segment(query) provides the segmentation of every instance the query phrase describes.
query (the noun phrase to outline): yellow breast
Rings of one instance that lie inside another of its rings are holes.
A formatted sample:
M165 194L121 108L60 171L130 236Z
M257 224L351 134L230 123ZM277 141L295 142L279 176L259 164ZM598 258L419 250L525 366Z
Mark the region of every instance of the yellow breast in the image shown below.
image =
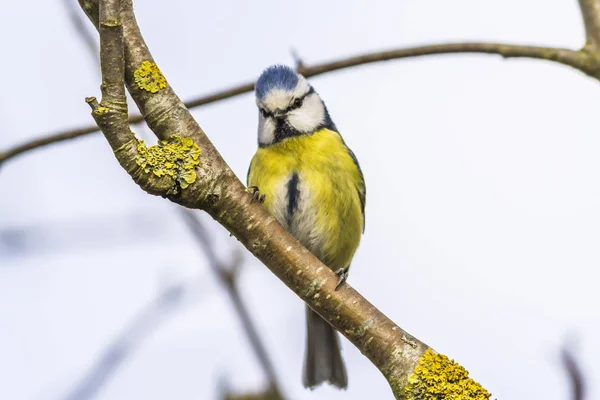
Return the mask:
M265 206L298 240L333 270L348 267L358 245L363 227L362 208L360 194L364 187L361 174L348 149L337 132L325 128L312 134L292 137L264 148L259 148L252 161L248 176L248 185L259 187L260 192L266 195Z

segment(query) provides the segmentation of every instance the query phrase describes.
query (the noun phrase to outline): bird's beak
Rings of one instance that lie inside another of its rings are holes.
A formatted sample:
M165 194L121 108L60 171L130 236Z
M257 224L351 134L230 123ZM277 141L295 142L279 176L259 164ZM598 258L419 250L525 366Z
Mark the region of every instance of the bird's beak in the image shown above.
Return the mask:
M286 115L286 114L285 110L282 110L278 108L274 111L273 112L273 116L277 119L283 119Z

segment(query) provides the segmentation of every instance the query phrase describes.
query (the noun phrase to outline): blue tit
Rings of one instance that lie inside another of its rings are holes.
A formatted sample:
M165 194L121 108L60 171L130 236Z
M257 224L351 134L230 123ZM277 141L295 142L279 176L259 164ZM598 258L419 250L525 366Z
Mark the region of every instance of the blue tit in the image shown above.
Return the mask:
M259 190L265 206L275 218L324 264L337 273L340 278L338 286L346 279L348 270L364 230L364 212L366 195L365 182L357 158L345 143L334 124L322 99L305 78L287 66L276 65L268 68L260 75L255 87L256 102L259 112L258 137L258 149L251 162L247 178L248 186ZM339 339L334 329L314 311L307 307L307 341L303 377L304 386L312 388L326 381L339 388L347 388L347 374L340 350Z

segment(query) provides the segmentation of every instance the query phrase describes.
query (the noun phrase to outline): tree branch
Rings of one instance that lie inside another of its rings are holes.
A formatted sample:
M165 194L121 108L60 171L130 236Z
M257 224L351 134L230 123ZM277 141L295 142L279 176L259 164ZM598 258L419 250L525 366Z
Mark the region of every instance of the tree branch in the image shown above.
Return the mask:
M96 120L101 120L103 127L111 132L110 138L111 146L119 148L129 142L134 137L127 124L127 105L124 86L124 60L123 29L120 10L120 0L103 0L99 6L100 55L102 82L101 88L102 94L102 105L98 104L96 98L87 98L86 102L92 107Z
M193 211L181 207L181 211L185 221L199 245L203 250L208 260L210 267L226 289L232 303L235 311L239 318L253 350L260 364L268 379L269 385L266 391L272 400L281 400L284 398L280 388L274 366L262 341L255 325L241 297L237 283L236 267L238 263L233 264L233 268L225 266L218 258L211 244L206 231L204 227Z
M190 210L182 208L182 213L187 224L199 246L203 249L212 270L226 288L235 310L249 339L250 344L256 355L262 368L267 376L268 382L267 392L275 399L281 400L284 398L278 382L275 370L264 345L261 340L257 330L241 298L237 285L236 277L234 272L239 265L239 260L229 267L220 262L212 246L204 228L194 213ZM120 90L116 95L117 101L125 97L124 87L123 56L123 45L122 38L115 38L121 42L116 49L112 49L115 53L108 53L110 40L114 41L115 37L109 37L102 31L104 24L100 23L103 51L101 58L101 64L107 68L112 68L112 62L116 59L120 64L120 70L109 71L115 74L114 78L107 77L118 86ZM103 103L108 109L110 100L103 92ZM103 82L103 90L108 90L108 82ZM103 68L103 76L110 74ZM102 8L99 16L102 18ZM118 50L120 58L116 57ZM140 115L140 121L144 121ZM85 28L79 27L80 30Z
M586 43L584 48L593 51L598 51L598 47L600 46L600 0L579 0L579 3L583 19L586 37Z
M120 0L111 0L100 4L99 17L100 21L102 86L102 104L98 104L95 98L86 99L92 108L94 117L104 132L124 168L139 175L143 174L143 169L125 157L119 157L119 151L129 152L139 158L139 144L129 129L127 118L127 105L125 95L125 52L129 62L138 62L144 66L152 63L149 52L138 51L138 47L144 48L143 40L135 22L131 2L126 2L123 11L126 23L121 25ZM225 285L235 308L249 337L252 346L267 376L272 394L283 398L276 377L275 370L261 341L248 312L244 306L232 276L226 272L227 268L220 263L203 232L202 227L191 211L187 211L186 220L196 239L206 253L210 265ZM154 118L153 131L164 138L171 129L180 130L178 124L171 121L165 122L162 115L165 108L179 110L184 109L175 95L148 97L148 93L154 93L161 89L159 71L148 70L150 75L143 76L138 68L133 74L129 73L129 81L137 82L138 96L134 99L143 103L142 109L149 115L159 115ZM123 30L129 30L136 39L125 45L123 39ZM187 120L186 128L190 126L189 132L198 136L202 131L194 133L194 128L199 128L195 122ZM164 185L169 185L169 178L165 177L159 185L151 190L161 192ZM142 156L149 158L148 154Z
M306 77L311 77L352 67L378 62L434 55L467 53L476 54L492 54L499 55L505 58L527 58L551 61L570 66L596 79L600 79L600 57L595 53L560 48L528 46L494 43L447 43L406 48L370 53L310 66L300 63L296 60L298 71ZM29 151L52 144L75 138L99 131L98 126L89 126L56 133L15 146L0 153L0 166L6 161ZM183 104L188 108L194 108L250 92L254 89L254 82L250 82L191 100ZM128 122L134 124L144 121L143 115L131 115ZM80 0L81 4L88 2Z
M101 7L99 18L97 0L78 0L95 25L100 21L103 94L102 104L91 98L92 115L103 132L120 163L140 187L152 194L160 195L186 207L203 209L228 230L253 254L304 301L344 335L368 357L387 379L396 399L419 400L427 390L436 390L445 397L462 396L466 399L489 399L490 394L468 376L466 370L444 356L437 353L399 327L347 284L336 290L337 276L304 247L272 217L262 205L255 201L225 162L169 85L153 60L136 23L131 0L122 0L122 25L111 12L116 0L105 0L107 7ZM125 83L153 132L161 139L158 145L148 148L132 134L127 123L125 96L112 85L123 82L121 48L125 45Z

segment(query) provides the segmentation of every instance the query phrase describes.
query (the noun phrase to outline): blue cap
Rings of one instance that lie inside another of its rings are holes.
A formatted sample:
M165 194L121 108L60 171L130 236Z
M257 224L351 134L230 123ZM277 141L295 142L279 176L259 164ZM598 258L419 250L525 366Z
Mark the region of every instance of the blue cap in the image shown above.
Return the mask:
M298 75L292 68L282 65L273 65L264 70L257 81L255 91L256 95L259 99L263 99L269 91L276 88L291 91L295 88L298 82Z

